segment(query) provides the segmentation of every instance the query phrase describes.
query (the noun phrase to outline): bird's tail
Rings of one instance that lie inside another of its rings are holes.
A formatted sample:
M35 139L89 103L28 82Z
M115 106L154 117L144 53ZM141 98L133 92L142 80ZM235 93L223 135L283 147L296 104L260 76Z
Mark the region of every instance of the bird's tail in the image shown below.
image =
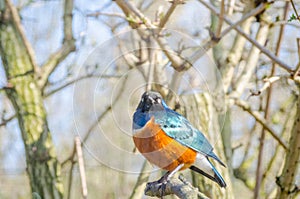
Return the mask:
M213 165L208 159L207 157L203 156L202 155L201 159L197 158L196 164L190 167L190 169L199 173L215 182L219 184L220 187L226 187L226 184L220 173L219 173Z

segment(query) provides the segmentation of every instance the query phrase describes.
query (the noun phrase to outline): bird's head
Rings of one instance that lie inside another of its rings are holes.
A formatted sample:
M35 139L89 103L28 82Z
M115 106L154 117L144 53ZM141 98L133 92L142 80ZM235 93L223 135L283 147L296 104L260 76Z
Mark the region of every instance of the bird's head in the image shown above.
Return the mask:
M139 104L137 108L137 110L140 110L141 112L158 111L164 110L165 106L166 108L167 106L164 101L162 97L159 93L151 91L146 91L142 96Z

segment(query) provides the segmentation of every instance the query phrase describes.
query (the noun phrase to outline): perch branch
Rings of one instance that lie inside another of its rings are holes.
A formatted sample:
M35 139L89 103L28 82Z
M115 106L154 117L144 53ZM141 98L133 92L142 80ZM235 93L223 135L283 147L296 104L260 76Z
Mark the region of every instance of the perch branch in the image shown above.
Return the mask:
M199 192L197 188L193 187L182 175L177 176L179 177L174 177L167 181L168 182L164 185L164 191L162 191L162 183L158 181L152 182L147 183L145 191L145 195L147 195L153 197L160 197L168 195L174 194L180 198L183 199L192 199L196 198L205 199L210 199L202 193Z

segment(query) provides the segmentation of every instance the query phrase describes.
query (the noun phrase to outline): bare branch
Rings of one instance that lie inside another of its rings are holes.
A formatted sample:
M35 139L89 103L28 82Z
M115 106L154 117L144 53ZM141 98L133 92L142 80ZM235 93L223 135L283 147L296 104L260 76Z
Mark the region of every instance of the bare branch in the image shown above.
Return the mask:
M121 88L120 87L120 92L118 92L118 94L115 99L110 106L107 107L104 112L103 112L99 115L94 123L89 127L87 131L84 135L82 139L82 143L86 142L90 135L93 131L94 129L98 124L111 110L113 106L117 103L121 96L124 90L124 88L126 84L127 78L129 76L126 76ZM76 152L74 149L73 151L69 157L64 160L61 164L63 167L67 162L75 160L74 159L74 157Z
M43 96L47 98L48 97L54 94L75 83L77 83L83 80L93 78L119 78L122 76L114 75L96 75L92 74L90 75L82 76L76 79L70 81L59 87L47 92L47 93Z
M264 117L257 111L252 110L249 104L246 104L248 103L242 100L236 99L235 98L234 102L237 106L241 107L244 111L246 111L256 119L256 121L260 123L271 135L286 151L288 149L286 145L280 138L273 130L270 126L266 121Z
M88 14L85 16L90 17L97 17L101 16L116 17L126 19L126 18L123 14L119 13L115 13L99 12L95 12L93 13Z
M276 76L272 76L274 77L266 78L265 77L264 82L266 82L263 86L262 88L257 91L250 90L251 94L250 97L253 96L257 96L264 92L266 89L270 88L272 84L280 79L282 77Z
M218 42L220 40L225 36L232 30L236 28L251 17L256 15L260 13L266 8L267 4L260 4L259 6L245 14L242 18L233 24L232 24L227 28L223 31L221 33L218 40L216 40L212 38L202 46L201 45L201 50L199 50L193 55L192 55L191 59L190 59L192 63L199 59L201 56L211 48L215 46Z
M210 199L202 193L199 192L197 188L193 187L182 175L177 176L179 177L174 177L167 181L168 182L164 185L159 181L151 182L147 183L145 191L145 195L147 195L152 197L157 196L155 197L160 197L168 195L174 194L180 198L183 199L192 199L196 198L205 199ZM162 186L164 186L164 190L162 190Z
M153 32L152 33L158 44L162 50L168 58L172 64L172 67L177 71L181 71L189 69L192 65L191 63L176 53L174 51L168 44L166 40L160 35L159 36L160 29L157 29L157 26L156 26L144 15L133 5L129 2L128 1L116 0L116 2L120 8L121 8L128 19L127 21L128 21L132 28L136 28L142 25L144 25ZM146 35L150 33L148 31L147 33L142 29L138 29L138 30L142 35Z
M172 14L175 10L177 6L177 5L182 4L186 3L185 2L185 0L174 0L170 1L171 5L164 17L160 20L158 27L160 28L164 28L165 25L169 19Z
M64 37L62 46L55 52L51 55L46 63L42 66L40 75L38 78L38 83L41 88L44 89L48 81L48 78L61 61L63 61L71 52L75 51L76 46L75 45L75 40L73 37L73 30L72 26L73 16L72 12L73 8L73 0L65 0L64 9L64 14L63 18L64 20Z
M220 36L223 24L225 11L225 1L223 0L221 2L220 10L220 14L219 17L218 26L215 34L216 38L220 38Z
M8 119L2 118L1 124L0 122L0 127L3 126L4 126L8 123L15 118L16 118L16 115L13 115L7 118Z
M288 65L284 62L279 59L272 53L270 51L260 44L254 39L253 39L247 34L239 27L238 26L233 28L244 37L252 44L256 46L260 51L268 57L274 62L278 64L278 66L279 66L289 72L293 72L293 69ZM213 13L219 16L220 14L213 6L209 4L204 0L197 0L200 2L206 7ZM224 17L224 21L230 25L231 27L233 24L225 15Z
M290 0L291 3L294 11L296 15L298 21L299 20L300 22L300 17L298 13L294 3L293 0Z
M76 150L77 154L79 169L81 181L82 195L84 199L86 199L88 195L88 193L86 181L86 177L84 165L83 155L81 146L82 144L79 136L76 136L75 139Z

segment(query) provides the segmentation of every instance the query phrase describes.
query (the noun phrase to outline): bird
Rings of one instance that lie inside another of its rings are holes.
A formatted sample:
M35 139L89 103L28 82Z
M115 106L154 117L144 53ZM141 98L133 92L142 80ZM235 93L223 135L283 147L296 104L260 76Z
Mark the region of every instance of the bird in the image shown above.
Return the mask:
M213 147L212 146L202 132L195 128L185 117L168 107L168 106L159 93L154 91L146 91L142 96L134 114L133 115L133 122L132 126L133 130L133 142L138 150L150 163L155 165L162 169L168 171L161 179L168 180L177 172L188 168L204 176L217 183L222 188L226 188L226 183L221 175L209 159L212 158L225 167L225 165L213 151Z

